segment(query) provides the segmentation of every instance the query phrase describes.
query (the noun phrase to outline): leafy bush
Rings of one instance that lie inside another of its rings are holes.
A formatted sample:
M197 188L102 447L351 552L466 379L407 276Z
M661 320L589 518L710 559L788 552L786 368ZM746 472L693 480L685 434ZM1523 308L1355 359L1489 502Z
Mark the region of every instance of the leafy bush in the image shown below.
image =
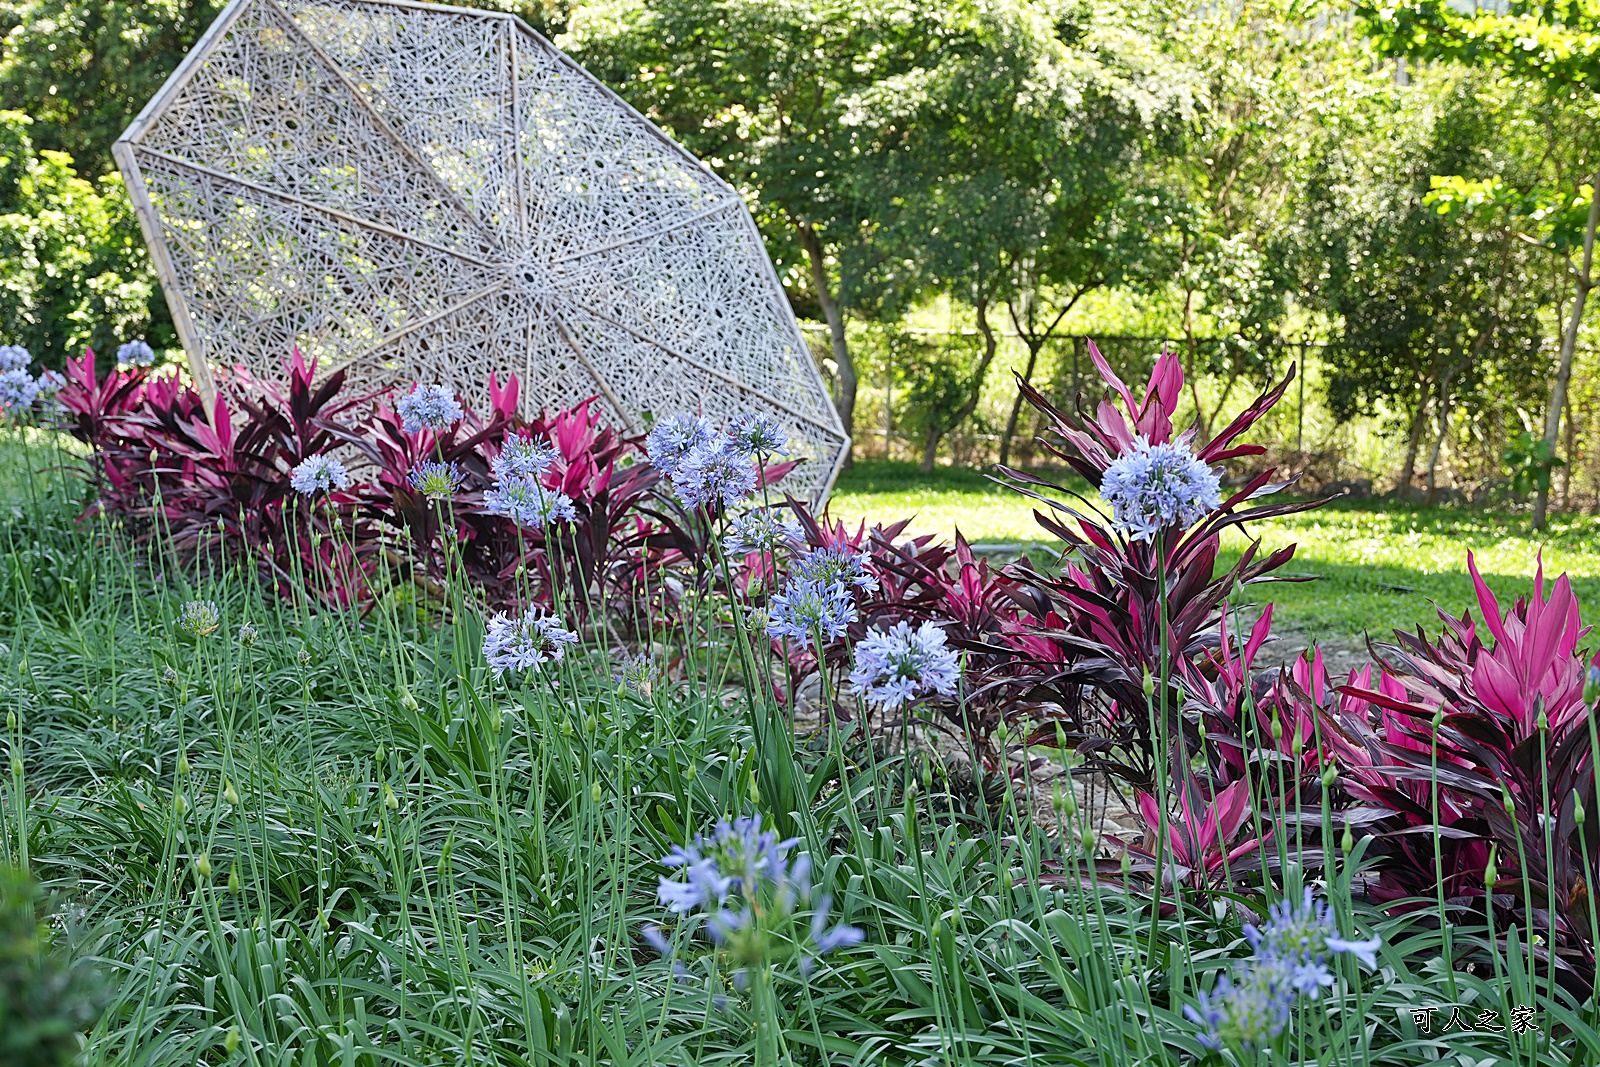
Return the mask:
M92 973L85 964L73 960L54 945L47 919L45 903L36 884L21 872L0 866L0 1061L15 1067L61 1067L73 1061L78 1049L77 1034L93 1025L101 1009L101 994Z

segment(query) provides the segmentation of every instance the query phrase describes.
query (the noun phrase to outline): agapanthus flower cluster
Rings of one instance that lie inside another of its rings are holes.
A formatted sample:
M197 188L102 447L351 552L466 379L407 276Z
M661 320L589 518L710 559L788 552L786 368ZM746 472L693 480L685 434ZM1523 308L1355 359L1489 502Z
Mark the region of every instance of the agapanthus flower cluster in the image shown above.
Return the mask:
M749 496L756 490L758 474L754 459L736 446L726 435L718 434L682 458L671 478L673 486L684 503L691 507L701 507L719 503L730 509Z
M729 425L728 436L738 450L763 462L770 457L787 455L788 433L770 417L764 414L746 413L736 417Z
M574 522L578 516L572 499L558 491L549 489L530 478L515 478L501 482L483 494L485 506L489 513L508 517L518 526L542 529L555 522Z
M810 581L826 584L841 583L868 592L877 591L880 582L870 571L871 554L865 550L854 550L845 545L837 544L814 548L797 560L790 573L796 581Z
M318 492L325 492L347 489L351 483L351 477L342 462L330 455L318 454L307 458L293 468L290 480L291 487L300 494L310 496Z
M716 435L716 429L705 416L677 415L661 421L650 432L646 441L646 452L651 464L667 478L672 478L687 455L711 441Z
M0 372L15 371L26 371L32 362L31 352L26 347L19 345L0 345Z
M397 402L395 406L396 413L401 417L403 428L408 433L419 433L425 429L440 431L447 429L464 417L464 412L454 393L445 385L417 383L411 392Z
M855 665L849 679L857 693L869 703L887 709L899 708L914 699L927 696L951 696L955 691L960 675L960 664L955 651L947 646L945 632L932 621L926 621L914 630L908 622L901 621L887 631L871 631L855 648Z
M776 639L790 638L806 648L819 636L824 642L844 636L850 623L857 621L858 613L848 588L841 582L823 582L791 578L782 592L773 596L768 606L767 634Z
M629 692L648 700L660 678L660 669L654 658L649 653L640 653L625 659L614 674L614 679Z
M429 460L417 464L408 475L408 480L412 487L428 499L437 501L449 499L459 491L463 477L457 464Z
M726 432L719 432L705 416L678 415L662 421L649 433L646 450L651 463L669 479L674 490L690 508L718 504L731 508L755 492L759 478L758 466L771 456L787 454L787 433L768 416L748 413L735 418Z
M25 410L31 407L39 393L39 382L24 370L0 370L0 413L7 414Z
M1255 951L1253 958L1239 962L1231 975L1220 978L1211 993L1200 993L1198 1006L1185 1006L1186 1016L1206 1028L1200 1041L1216 1050L1227 1045L1260 1048L1278 1037L1288 1024L1295 1000L1302 995L1315 999L1335 981L1328 965L1332 954L1349 953L1371 969L1377 966L1376 952L1382 941L1377 937L1362 941L1341 939L1327 902L1316 898L1308 886L1298 901L1284 900L1272 906L1265 927L1245 926L1244 933Z
M44 369L37 378L38 396L42 399L51 400L66 386L67 380L61 373L51 369Z
M500 612L488 621L483 647L484 656L497 678L507 671L524 670L562 659L566 646L576 644L578 637L575 632L565 629L561 616L535 607L516 618Z
M830 926L831 896L814 894L809 855L789 856L799 839L778 840L775 832L762 830L760 815L718 822L712 836L697 835L692 845L674 847L662 861L665 866L683 869L684 880L662 876L657 894L661 904L675 914L703 913L712 939L741 970L792 953L799 953L801 971L808 974L817 957L862 940L862 931L843 923ZM807 906L812 910L811 923L796 929L796 913ZM666 942L658 934L650 940L663 950Z
M516 479L537 479L542 477L554 463L557 457L557 450L548 443L529 436L507 433L499 453L491 462L491 471L496 480L505 481Z
M154 352L150 345L141 339L137 339L123 344L118 348L117 355L118 362L124 365L137 366L150 366L154 360Z
M798 524L774 508L753 508L739 514L732 519L724 539L725 550L729 556L740 557L750 553L776 553L780 550L792 549L802 543L803 534Z
M179 629L197 637L209 636L218 630L221 621L219 608L214 601L204 600L193 600L183 604L180 610L177 623Z
M1114 523L1136 541L1150 541L1169 526L1189 527L1220 505L1220 476L1183 445L1175 443L1152 445L1142 436L1137 436L1131 448L1112 462L1103 475L1100 492L1113 509Z
M555 461L556 451L547 443L519 435L508 435L500 453L490 463L496 484L484 494L485 507L492 514L507 516L519 526L542 529L554 522L574 522L578 516L571 498L542 484L539 480Z

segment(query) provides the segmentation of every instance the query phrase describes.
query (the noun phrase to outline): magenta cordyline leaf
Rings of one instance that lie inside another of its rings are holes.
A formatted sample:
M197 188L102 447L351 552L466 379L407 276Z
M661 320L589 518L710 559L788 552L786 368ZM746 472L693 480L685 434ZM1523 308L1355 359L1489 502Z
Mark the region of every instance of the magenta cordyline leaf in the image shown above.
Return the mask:
M1577 600L1565 573L1555 581L1546 599L1540 553L1532 598L1520 598L1503 616L1498 601L1477 570L1474 556L1468 552L1468 563L1484 622L1496 640L1493 648L1481 651L1472 666L1472 689L1485 706L1514 720L1522 737L1532 735L1538 710L1542 706L1552 729L1561 730L1582 714L1583 664L1575 654L1578 642L1589 632L1580 621Z

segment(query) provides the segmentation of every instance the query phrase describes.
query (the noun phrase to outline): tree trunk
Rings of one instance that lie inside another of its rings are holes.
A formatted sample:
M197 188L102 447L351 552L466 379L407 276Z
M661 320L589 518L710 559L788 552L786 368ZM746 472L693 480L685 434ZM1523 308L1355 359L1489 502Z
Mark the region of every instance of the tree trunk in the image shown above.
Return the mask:
M1001 440L999 463L1003 466L1009 463L1011 446L1020 417L1020 410L1023 403L1022 393L1019 389L1013 402ZM1028 341L1029 353L1022 380L1031 385L1031 380L1035 370L1038 356L1043 344L1042 339L1036 347L1030 338Z
M935 466L938 446L943 435L943 429L936 425L930 425L927 430L919 470L923 474L931 473Z
M919 469L924 473L932 472L938 444L946 430L954 430L974 412L979 402L984 381L997 349L997 340L987 318L987 298L979 298L974 305L978 325L985 342L985 351L974 373L969 396L963 404L953 415L947 427L930 427L924 445L924 452Z
M1426 485L1425 505L1432 507L1435 503L1437 467L1443 445L1448 433L1448 422L1450 411L1450 383L1458 371L1458 365L1453 365L1442 375L1437 394L1437 433L1430 454Z
M835 403L846 436L854 437L854 414L858 384L856 369L847 344L841 309L833 296L827 276L822 243L811 223L796 220L795 224L801 245L806 251L819 304L829 328L833 358L838 368L839 382L839 394ZM844 468L848 469L852 463L852 456L847 453Z
M1591 271L1597 225L1600 221L1600 169L1593 178L1591 201L1587 221L1581 270L1577 270L1573 309L1563 335L1559 361L1547 411L1544 439L1552 456L1560 439L1561 417L1565 407L1577 337L1589 291L1593 286ZM1537 489L1532 520L1532 529L1541 530L1546 526L1549 488L1547 480Z
M1415 473L1416 461L1425 427L1431 392L1431 381L1424 384L1422 395L1412 421L1406 455L1399 480L1396 487L1396 498L1403 502L1411 501L1412 495L1412 484Z

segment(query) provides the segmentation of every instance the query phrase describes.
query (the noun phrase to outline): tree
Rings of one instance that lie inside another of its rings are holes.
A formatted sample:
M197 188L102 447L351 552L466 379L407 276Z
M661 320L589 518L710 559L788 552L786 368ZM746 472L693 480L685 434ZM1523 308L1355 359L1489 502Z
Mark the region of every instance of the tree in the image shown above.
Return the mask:
M1352 63L1346 35L1335 25L1318 25L1292 0L1259 0L1248 5L1204 5L1176 19L1175 36L1200 81L1199 101L1179 149L1170 153L1164 175L1166 276L1176 290L1188 367L1221 376L1225 384L1209 409L1200 392L1201 373L1187 375L1202 437L1207 439L1240 378L1265 383L1276 372L1275 357L1297 279L1285 268L1284 242L1291 231L1306 175L1305 163L1317 136L1319 108L1306 106L1343 80ZM1200 347L1202 334L1220 343Z
M159 348L175 344L165 305L157 290L144 245L119 177L110 174L93 183L78 176L68 154L34 150L29 134L34 125L26 115L0 111L0 342L22 344L46 365L58 368L88 345L109 356L121 341L143 337Z
M1541 306L1532 254L1501 212L1476 214L1467 226L1441 215L1429 197L1433 175L1467 161L1494 158L1513 169L1517 158L1499 156L1508 135L1494 96L1477 80L1445 79L1444 86L1387 86L1364 98L1370 104L1386 97L1389 109L1368 109L1369 125L1359 130L1342 120L1331 129L1306 189L1299 264L1309 296L1341 328L1330 359L1329 398L1335 417L1380 413L1384 407L1402 412L1409 432L1396 492L1402 499L1410 496L1431 409L1440 427L1430 467L1435 464L1452 408L1489 382L1530 375L1538 360Z
M883 79L857 95L854 121L862 131L863 165L855 172L869 181L855 196L868 210L867 239L854 249L864 262L852 274L873 297L880 313L905 307L930 294L945 293L971 307L984 348L951 425L972 414L998 346L991 314L1004 305L1029 349L1024 378L1032 376L1040 352L1071 307L1089 290L1121 280L1128 262L1142 254L1144 225L1130 210L1143 202L1128 194L1142 179L1153 130L1189 104L1181 70L1161 69L1141 49L1152 37L1125 36L1127 8L1113 11L1082 4L994 3L945 6L938 66ZM934 426L924 439L923 470L933 465L940 432ZM1007 461L1019 411L1013 406L1002 439L1002 462Z
M0 55L0 107L22 111L35 119L35 141L40 149L66 152L93 176L113 170L109 146L156 91L221 9L223 0L20 0L11 4L13 22Z
M1381 3L1357 5L1380 49L1397 56L1445 60L1491 70L1529 84L1550 97L1584 109L1592 109L1594 94L1600 91L1600 7L1587 0L1565 0L1547 5L1513 3L1503 12L1493 9L1458 10L1442 0L1385 0ZM1581 185L1578 194L1586 210L1580 241L1551 241L1562 256L1574 292L1546 405L1542 454L1555 461L1578 335L1590 291L1595 285L1593 257L1597 228L1600 224L1600 159L1591 159L1586 170L1593 176L1585 183L1569 180L1568 189ZM1532 522L1535 530L1545 527L1549 493L1548 469L1538 481Z
M805 271L786 270L790 286L808 284L828 326L839 385L836 405L847 433L853 433L857 377L844 329L852 285L843 274L851 245L859 240L865 213L855 195L863 162L851 113L856 94L887 77L922 67L939 50L938 19L907 0L617 0L578 10L562 43L573 49L586 65L730 181L749 201L781 267L791 267L790 249L804 257Z

